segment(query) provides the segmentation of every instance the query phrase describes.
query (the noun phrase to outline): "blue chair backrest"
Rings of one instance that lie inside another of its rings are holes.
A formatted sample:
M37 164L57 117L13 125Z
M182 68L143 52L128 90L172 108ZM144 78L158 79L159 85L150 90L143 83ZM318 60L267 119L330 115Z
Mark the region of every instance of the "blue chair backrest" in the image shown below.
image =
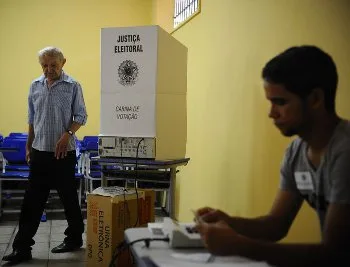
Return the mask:
M15 148L19 151L13 152L3 152L3 155L6 160L10 163L26 163L25 157L26 153L25 146L26 148L26 139L22 138L12 138L6 137L3 142L2 147L11 148Z
M3 137L0 133L0 146L2 146L3 141Z
M89 141L86 146L86 150L89 151L89 156L91 157L98 156L98 142L93 141Z
M96 150L97 152L98 148L98 142L93 141L89 141L86 146L86 149L89 150Z
M27 139L28 135L28 133L15 132L11 132L8 137L13 138L23 138Z
M98 136L84 136L82 142L84 144L82 144L84 148L86 148L89 142L96 142L97 145L98 141Z

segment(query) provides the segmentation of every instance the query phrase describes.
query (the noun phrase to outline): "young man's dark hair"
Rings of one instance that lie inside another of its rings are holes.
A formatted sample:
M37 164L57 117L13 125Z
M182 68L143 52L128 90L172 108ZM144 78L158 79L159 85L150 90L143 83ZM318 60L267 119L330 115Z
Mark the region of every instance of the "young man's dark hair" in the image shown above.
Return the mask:
M262 74L263 79L271 83L280 84L284 85L287 90L299 96L303 99L311 93L314 88L319 88L324 92L325 106L328 112L333 113L335 112L335 98L338 79L336 66L331 56L326 53L316 46L306 46L291 47L275 57L268 62L263 69Z

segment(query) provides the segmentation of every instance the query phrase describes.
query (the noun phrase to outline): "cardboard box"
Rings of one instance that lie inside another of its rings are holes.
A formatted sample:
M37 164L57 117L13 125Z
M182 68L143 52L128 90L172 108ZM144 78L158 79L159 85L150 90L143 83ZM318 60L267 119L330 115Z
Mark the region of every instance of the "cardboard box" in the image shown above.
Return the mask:
M87 196L87 239L86 252L87 266L92 267L97 266L108 267L112 258L114 252L116 248L124 239L124 230L133 227L146 226L148 222L154 222L154 210L155 192L152 190L137 189L137 196L134 189L126 189L119 187L99 187ZM129 254L126 250L122 255L118 256L116 266L124 266L122 267L132 266L132 261Z

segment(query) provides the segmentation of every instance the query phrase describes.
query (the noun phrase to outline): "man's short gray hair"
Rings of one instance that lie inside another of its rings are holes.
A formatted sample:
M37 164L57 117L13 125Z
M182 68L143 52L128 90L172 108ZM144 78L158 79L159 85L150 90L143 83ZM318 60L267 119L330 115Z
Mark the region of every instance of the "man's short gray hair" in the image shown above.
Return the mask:
M49 46L42 49L38 52L39 62L42 57L46 56L58 58L61 62L65 59L64 58L62 51L58 48Z

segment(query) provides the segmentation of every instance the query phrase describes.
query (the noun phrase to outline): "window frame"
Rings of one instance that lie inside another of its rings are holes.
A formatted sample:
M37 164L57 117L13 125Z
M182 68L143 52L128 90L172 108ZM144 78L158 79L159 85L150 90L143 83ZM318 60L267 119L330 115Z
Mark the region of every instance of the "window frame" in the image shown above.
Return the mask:
M174 32L183 26L201 12L201 0L174 0L173 17L173 31L171 32ZM177 23L176 19L184 12L185 12L185 18L184 17L183 21ZM195 9L192 14L191 7L189 7L193 4ZM177 4L180 5L178 11L176 8ZM186 5L182 7L181 8L181 3ZM174 12L179 11L177 14ZM190 13L186 14L188 11Z

